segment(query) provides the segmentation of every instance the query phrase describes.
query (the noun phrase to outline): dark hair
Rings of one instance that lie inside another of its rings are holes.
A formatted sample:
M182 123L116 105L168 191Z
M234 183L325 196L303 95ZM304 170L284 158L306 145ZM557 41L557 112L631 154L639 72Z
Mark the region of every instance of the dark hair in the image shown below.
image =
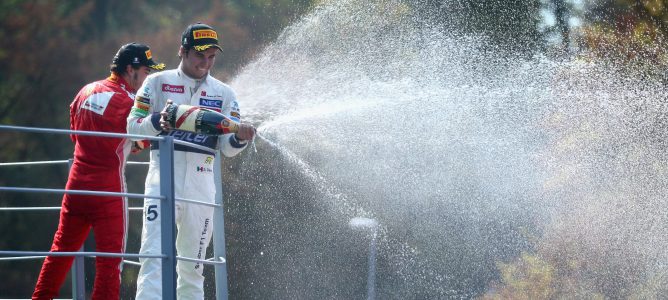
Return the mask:
M121 76L127 73L126 66L131 65L133 69L137 70L141 68L141 66L139 65L135 65L128 63L112 63L110 66L110 71L116 74L117 75Z

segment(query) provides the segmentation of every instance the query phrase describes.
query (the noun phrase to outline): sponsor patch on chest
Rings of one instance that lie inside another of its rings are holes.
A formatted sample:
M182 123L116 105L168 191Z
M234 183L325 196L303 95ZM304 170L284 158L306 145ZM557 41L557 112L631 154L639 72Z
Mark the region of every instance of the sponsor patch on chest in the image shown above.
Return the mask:
M222 110L222 105L223 101L221 100L208 99L204 98L200 98L199 102L199 106L205 108L219 112L223 111Z
M174 93L178 93L183 94L184 92L184 86L182 85L178 85L162 84L162 91L165 92Z

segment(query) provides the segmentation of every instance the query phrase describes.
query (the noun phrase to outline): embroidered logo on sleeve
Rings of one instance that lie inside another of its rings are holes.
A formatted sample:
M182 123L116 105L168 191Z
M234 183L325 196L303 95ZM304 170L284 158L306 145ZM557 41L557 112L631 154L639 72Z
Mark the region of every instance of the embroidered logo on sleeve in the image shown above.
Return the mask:
M108 105L111 98L114 94L114 92L104 92L102 93L98 93L90 95L81 105L81 109L85 109L93 112L100 115L103 115Z

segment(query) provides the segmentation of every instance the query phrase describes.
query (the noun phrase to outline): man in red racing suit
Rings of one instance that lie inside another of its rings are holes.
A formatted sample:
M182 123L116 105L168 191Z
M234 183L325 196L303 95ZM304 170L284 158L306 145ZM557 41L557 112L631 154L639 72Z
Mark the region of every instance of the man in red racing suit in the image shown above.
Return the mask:
M156 64L153 60L148 46L131 42L121 47L113 59L111 66L111 74L108 78L88 84L81 89L70 106L70 126L72 130L126 133L126 118L134 104L134 94L152 69L159 70L164 69L164 64ZM50 252L73 252L79 250L92 227L94 232L97 252L123 253L125 248L127 219L127 198L115 196L97 196L64 194L59 223ZM124 172L126 159L131 150L132 144L129 139L81 135L72 134L71 139L75 143L74 158L66 186L66 190L88 190L112 192L126 192ZM45 258L32 298L37 299L52 299L56 297L72 263L73 257L54 256ZM119 299L121 261L121 257L96 257L96 271L92 299Z

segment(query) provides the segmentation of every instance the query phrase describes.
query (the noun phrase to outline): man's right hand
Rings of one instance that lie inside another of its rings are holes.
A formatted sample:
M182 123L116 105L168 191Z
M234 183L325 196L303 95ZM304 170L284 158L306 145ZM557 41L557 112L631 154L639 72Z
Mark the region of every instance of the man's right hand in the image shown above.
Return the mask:
M160 113L161 116L160 121L160 125L163 131L168 132L172 130L172 128L170 124L166 120L168 114L166 110L168 106L172 104L174 102L170 99L168 99L166 104L162 111Z

